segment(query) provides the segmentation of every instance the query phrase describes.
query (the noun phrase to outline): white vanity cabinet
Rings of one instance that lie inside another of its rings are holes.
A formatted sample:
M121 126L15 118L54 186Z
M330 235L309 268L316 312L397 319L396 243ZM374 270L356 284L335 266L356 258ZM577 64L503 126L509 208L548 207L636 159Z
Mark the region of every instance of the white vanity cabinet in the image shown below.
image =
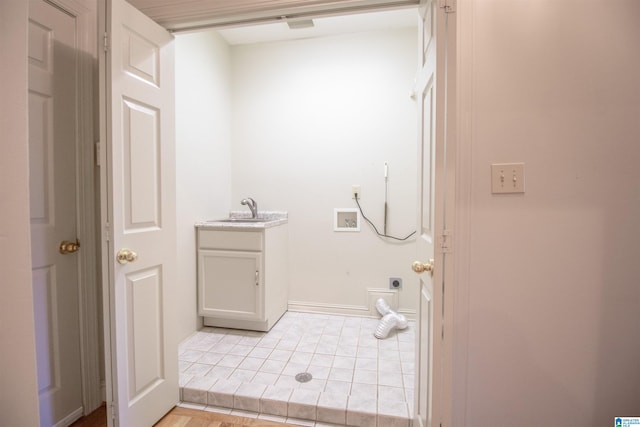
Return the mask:
M203 227L197 228L198 276L198 314L204 317L204 325L264 331L268 331L287 310L288 296L288 248L287 223L268 228L242 228L214 229Z

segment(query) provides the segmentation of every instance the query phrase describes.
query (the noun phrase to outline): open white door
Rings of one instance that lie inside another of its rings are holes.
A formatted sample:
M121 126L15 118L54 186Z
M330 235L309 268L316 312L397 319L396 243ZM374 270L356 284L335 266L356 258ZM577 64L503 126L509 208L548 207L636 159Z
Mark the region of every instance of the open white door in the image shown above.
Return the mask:
M456 60L449 48L455 35L455 23L448 17L452 11L444 0L421 0L419 9L420 21L419 43L420 67L416 81L415 93L419 117L418 188L419 192L418 217L417 261L413 265L413 270L420 274L419 303L417 318L415 425L421 427L449 426L449 387L448 362L450 355L445 320L451 300L445 304L445 280L450 249L448 240L453 226L451 219L453 210L451 209L453 181L452 147L447 147L452 135L448 130L454 126L451 119L453 72L447 61Z
M103 242L103 265L105 309L105 334L107 365L107 397L114 416L109 425L132 426L151 426L179 401L177 349L178 343L174 330L175 316L172 304L176 290L175 159L174 134L174 42L170 34L123 0L106 0L103 4L106 52L101 58L101 136L105 153L101 169Z

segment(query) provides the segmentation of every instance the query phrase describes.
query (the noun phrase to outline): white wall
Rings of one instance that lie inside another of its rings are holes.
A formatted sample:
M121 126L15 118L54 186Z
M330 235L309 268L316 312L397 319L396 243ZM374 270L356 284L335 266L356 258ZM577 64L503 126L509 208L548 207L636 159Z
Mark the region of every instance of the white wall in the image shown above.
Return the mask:
M228 46L214 31L179 35L176 38L176 122L177 202L178 239L178 267L179 277L184 290L180 293L179 310L182 314L179 325L180 337L186 337L202 324L196 314L196 249L194 222L226 216L230 209L231 180L230 133L230 67Z
M462 55L463 72L472 72L468 95L472 97L469 106L471 138L460 142L471 153L470 264L468 290L468 312L456 313L462 326L468 328L468 338L461 336L469 351L454 368L454 374L466 370L467 378L454 392L454 408L460 425L484 427L495 425L548 426L561 424L592 426L612 425L614 416L640 415L640 290L638 274L638 242L640 238L640 49L640 3L634 0L604 1L479 0L460 2L463 15L473 8L472 27L464 29L463 45L472 47ZM522 195L490 195L490 162L513 162L526 163L526 193ZM457 406L466 398L466 408Z
M0 424L10 426L39 426L32 288L31 283L28 170L27 64L27 38L28 2L15 0L0 2L0 88L0 133L2 152L0 160L0 245L0 340L2 347L0 354Z
M362 224L360 233L333 232L333 208L356 208L351 196L351 184L361 184L361 202L366 214L382 229L384 198L383 164L389 161L389 210L388 233L404 236L415 229L416 195L416 115L414 102L410 98L417 61L417 33L415 28L396 30L237 46L232 47L233 83L232 205L234 209L247 209L239 204L243 197L255 197L260 210L285 210L289 212L290 256L290 302L315 305L368 306L367 288L388 288L388 277L395 276L404 278L404 290L400 292L400 308L415 309L417 281L410 269L414 256L414 244L389 244L376 237L368 225Z

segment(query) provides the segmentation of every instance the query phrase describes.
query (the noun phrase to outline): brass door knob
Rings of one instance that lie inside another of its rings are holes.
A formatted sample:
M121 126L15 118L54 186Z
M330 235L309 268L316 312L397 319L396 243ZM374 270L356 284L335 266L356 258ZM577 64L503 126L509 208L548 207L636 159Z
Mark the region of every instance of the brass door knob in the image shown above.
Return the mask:
M428 263L423 263L419 261L415 261L412 265L412 267L413 271L419 274L425 272L425 271L430 272L431 276L433 276L434 263L434 259L430 259Z
M123 264L134 262L137 260L137 253L127 248L123 248L117 252L117 259L118 263Z
M74 253L78 251L80 247L80 243L76 238L76 242L64 241L61 242L59 247L59 251L61 254L65 254Z

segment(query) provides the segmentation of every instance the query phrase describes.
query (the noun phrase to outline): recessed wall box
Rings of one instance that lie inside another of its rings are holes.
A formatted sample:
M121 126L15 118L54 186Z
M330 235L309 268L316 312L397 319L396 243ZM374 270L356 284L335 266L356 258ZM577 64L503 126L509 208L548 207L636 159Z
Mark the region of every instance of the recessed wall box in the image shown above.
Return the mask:
M357 209L353 208L334 208L334 231L343 231L360 232L360 213Z

